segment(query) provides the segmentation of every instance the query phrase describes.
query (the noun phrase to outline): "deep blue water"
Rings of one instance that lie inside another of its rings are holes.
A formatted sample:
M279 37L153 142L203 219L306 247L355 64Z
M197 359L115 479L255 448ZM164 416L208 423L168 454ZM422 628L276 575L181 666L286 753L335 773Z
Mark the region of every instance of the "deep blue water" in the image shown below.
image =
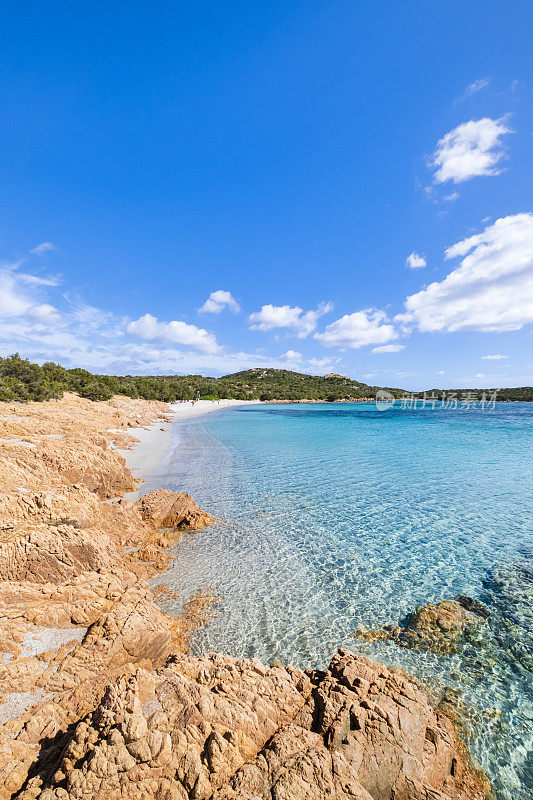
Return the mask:
M266 405L241 407L174 425L174 450L143 490L161 486L190 491L201 506L222 520L222 524L187 536L178 544L172 568L161 579L185 596L212 583L221 599L215 618L193 638L195 652L218 650L239 657L256 656L267 663L276 659L299 666L324 668L337 647L362 648L375 659L403 666L428 683L437 696L448 686L454 690L467 723L470 749L493 780L497 799L530 800L533 786L533 617L532 457L533 453L533 404L496 404L495 409L391 409L381 412L371 404ZM480 642L449 658L403 649L392 643L367 644L351 637L356 627L397 623L419 605L466 594L484 602L492 613ZM164 608L177 611L180 601L166 601Z

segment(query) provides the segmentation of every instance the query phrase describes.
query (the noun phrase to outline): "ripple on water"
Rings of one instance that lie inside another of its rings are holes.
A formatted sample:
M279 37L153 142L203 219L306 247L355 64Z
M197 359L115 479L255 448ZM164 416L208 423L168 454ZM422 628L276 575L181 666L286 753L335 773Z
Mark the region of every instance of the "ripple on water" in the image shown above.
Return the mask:
M470 749L493 780L498 799L530 800L532 784L532 647L531 429L532 404L499 404L493 411L457 410L376 412L370 404L336 406L264 406L241 408L174 426L175 448L152 485L149 480L142 491L159 486L190 491L197 501L225 523L184 537L177 546L178 557L162 579L186 597L199 587L213 583L221 599L216 617L193 637L194 651L220 650L238 657L256 656L268 663L276 659L299 666L323 668L340 645L356 648L362 644L351 636L358 626L373 628L399 621L421 604L465 594L481 600L492 610L482 642L447 657L412 651L384 642L363 645L371 657L405 667L439 692L451 686L468 721ZM168 611L178 610L177 600L163 603Z

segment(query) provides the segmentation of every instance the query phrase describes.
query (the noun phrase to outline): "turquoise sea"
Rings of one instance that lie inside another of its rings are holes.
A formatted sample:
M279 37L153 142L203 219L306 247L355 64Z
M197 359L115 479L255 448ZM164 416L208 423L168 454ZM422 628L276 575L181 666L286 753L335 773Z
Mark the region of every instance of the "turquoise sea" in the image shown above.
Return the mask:
M262 405L241 407L173 424L173 451L143 488L144 492L160 486L191 492L199 504L222 521L220 525L186 535L176 547L172 569L158 579L181 592L182 599L162 603L172 613L197 588L213 585L220 600L215 617L193 639L193 652L219 651L239 657L256 656L267 664L276 659L302 667L324 668L337 647L363 648L371 658L404 667L425 682L437 698L445 692L455 699L464 718L470 750L493 781L497 800L530 800L533 793L533 544L532 521L533 404L496 404L495 409L432 407L378 411L373 403L346 404ZM468 595L483 602L492 613L479 640L453 656L439 656L401 648L392 642L367 644L351 636L361 624L371 629L403 620L418 605L460 595Z

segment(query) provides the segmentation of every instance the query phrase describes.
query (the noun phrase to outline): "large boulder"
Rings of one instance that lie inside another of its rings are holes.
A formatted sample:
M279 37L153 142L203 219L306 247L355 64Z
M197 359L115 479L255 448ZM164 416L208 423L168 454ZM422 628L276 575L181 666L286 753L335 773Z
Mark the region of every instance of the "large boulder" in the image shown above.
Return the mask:
M491 787L483 776L470 766L450 720L430 706L424 693L404 675L343 649L333 658L327 673L306 673L287 667L265 668L257 660L243 661L217 655L171 658L165 667L154 673L142 669L108 687L97 709L74 727L56 769L35 774L18 796L20 800L119 800L150 798L169 800L333 800L485 800Z
M182 492L176 492L166 489L160 489L144 495L133 507L138 509L143 520L158 529L163 528L171 528L181 530L195 530L200 529L213 522L214 518L200 508L189 494Z

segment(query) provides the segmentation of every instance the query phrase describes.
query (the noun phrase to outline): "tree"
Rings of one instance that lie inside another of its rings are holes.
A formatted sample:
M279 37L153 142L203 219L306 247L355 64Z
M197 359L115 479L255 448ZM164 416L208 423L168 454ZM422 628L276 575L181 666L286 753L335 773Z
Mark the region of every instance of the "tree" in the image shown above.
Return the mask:
M95 401L103 401L111 399L113 392L106 386L95 381L91 381L78 390L79 395L84 398Z

